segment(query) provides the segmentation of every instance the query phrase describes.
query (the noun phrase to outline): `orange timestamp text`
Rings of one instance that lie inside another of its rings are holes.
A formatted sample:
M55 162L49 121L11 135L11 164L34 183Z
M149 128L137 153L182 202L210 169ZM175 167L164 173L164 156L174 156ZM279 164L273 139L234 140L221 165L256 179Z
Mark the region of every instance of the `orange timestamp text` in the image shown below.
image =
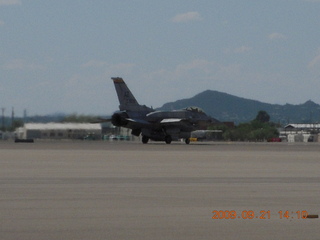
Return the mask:
M213 211L212 212L212 219L270 219L272 214L270 210L263 210L259 211L247 210L238 211L232 210L215 210ZM279 210L275 215L280 219L306 219L308 215L308 212L304 210L302 211L294 211L284 210L286 211Z

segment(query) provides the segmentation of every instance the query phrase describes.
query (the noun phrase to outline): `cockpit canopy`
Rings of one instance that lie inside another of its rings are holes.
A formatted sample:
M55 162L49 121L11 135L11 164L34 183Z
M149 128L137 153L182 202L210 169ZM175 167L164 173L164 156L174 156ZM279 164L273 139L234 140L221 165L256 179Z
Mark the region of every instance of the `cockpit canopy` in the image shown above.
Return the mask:
M193 106L191 106L184 109L184 110L188 111L193 112L204 114L206 115L206 114L201 108Z

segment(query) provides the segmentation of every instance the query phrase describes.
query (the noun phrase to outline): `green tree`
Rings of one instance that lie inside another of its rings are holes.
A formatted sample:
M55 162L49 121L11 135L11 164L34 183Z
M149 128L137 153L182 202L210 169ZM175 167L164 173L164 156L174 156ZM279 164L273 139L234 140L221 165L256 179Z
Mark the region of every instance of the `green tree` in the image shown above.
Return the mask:
M24 124L23 120L17 119L15 120L14 120L11 127L8 127L8 130L12 132L13 131L14 131L18 128L24 126Z
M65 122L82 123L88 123L96 121L97 117L96 116L86 115L79 115L75 113L73 114L71 114L64 117L61 122Z
M232 129L227 129L222 135L225 140L238 141L265 141L268 139L278 137L279 135L275 124L271 122L269 122L270 116L264 111L260 111L255 119L248 123L242 123Z
M263 123L269 122L270 118L269 114L265 111L261 110L262 111L259 111L255 119L256 120Z

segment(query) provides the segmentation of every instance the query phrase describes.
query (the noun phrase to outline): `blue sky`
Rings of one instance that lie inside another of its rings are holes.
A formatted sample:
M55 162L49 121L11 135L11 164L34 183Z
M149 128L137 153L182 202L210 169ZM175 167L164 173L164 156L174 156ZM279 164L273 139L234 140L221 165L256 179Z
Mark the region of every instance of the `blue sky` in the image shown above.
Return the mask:
M58 112L101 115L110 114L118 108L118 102L111 77L123 77L139 102L148 106L159 107L167 102L191 97L207 89L220 91L242 97L270 103L284 103L300 104L310 99L320 104L320 0L202 0L198 1L182 0L165 0L159 1L137 0L126 1L90 0L0 0L0 107L6 107L6 114L10 115L11 107L15 108L16 115L21 116L26 108L29 115L54 113Z

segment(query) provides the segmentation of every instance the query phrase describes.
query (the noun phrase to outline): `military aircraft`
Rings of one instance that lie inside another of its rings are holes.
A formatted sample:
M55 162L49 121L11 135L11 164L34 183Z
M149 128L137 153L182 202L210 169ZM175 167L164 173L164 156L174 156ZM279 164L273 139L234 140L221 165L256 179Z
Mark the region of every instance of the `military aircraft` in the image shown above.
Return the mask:
M144 105L139 104L131 92L122 78L116 77L111 79L113 80L120 104L119 106L119 110L112 115L111 121L114 126L128 128L132 129L132 134L136 136L142 135L142 143L146 144L150 139L156 141L164 141L169 145L173 140L184 139L186 144L190 143L191 132L200 129L205 129L208 125L219 121L205 114L204 111L196 107L189 107L181 110L165 111L157 111Z

